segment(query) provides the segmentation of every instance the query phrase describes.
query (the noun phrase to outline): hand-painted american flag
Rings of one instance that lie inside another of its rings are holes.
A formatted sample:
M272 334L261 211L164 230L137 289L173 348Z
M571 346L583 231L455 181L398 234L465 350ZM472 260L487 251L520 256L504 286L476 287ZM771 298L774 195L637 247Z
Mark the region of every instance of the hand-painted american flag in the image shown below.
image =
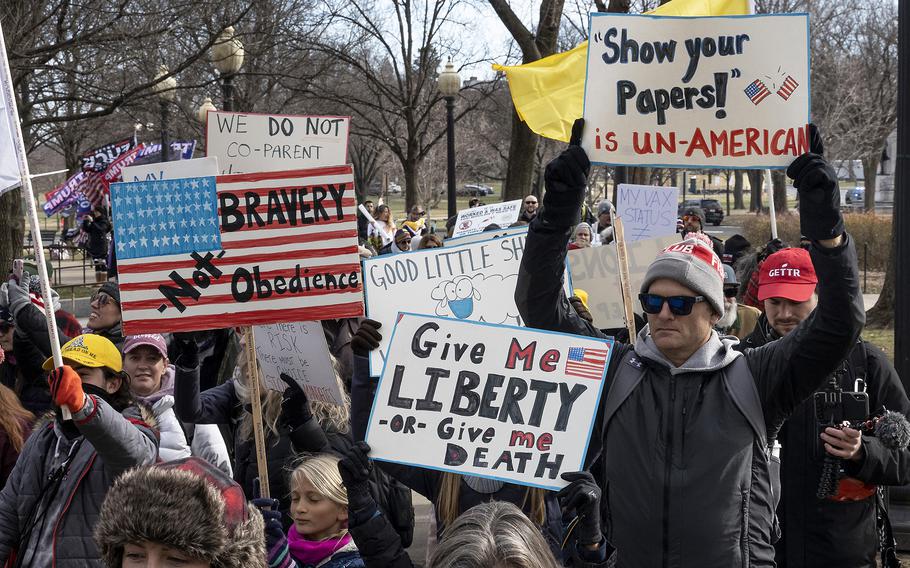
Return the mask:
M760 104L765 98L771 94L771 93L762 81L756 78L744 91L751 101L756 105Z
M778 95L785 100L788 100L793 92L799 85L793 77L788 74L782 85L776 93Z
M352 166L348 165L305 170L111 184L115 239L125 334L135 334L222 328L233 326L355 317L363 314L362 289L357 241L356 214Z
M577 347L572 347L569 350L565 368L565 375L593 379L602 379L608 358L609 350Z

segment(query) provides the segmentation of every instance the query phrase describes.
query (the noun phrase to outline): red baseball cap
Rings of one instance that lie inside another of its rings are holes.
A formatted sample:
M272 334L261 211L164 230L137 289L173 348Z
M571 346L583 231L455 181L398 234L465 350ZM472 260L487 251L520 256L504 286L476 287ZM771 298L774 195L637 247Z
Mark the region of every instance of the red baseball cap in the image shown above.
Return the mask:
M808 300L815 291L818 280L808 251L801 248L785 248L769 256L759 267L760 272L759 279L758 300L763 301L769 298L783 298L796 302L803 302Z

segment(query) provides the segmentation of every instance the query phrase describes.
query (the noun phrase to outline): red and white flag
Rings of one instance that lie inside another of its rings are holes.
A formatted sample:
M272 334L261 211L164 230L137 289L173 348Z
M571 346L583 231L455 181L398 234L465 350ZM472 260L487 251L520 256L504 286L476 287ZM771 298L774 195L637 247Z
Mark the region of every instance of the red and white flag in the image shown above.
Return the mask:
M352 165L303 170L111 184L116 249L125 335L198 330L236 326L355 317L363 314L363 298L357 241L356 210Z
M800 85L792 76L788 75L787 76L782 85L776 93L778 95L785 100L788 100L791 95L795 89Z

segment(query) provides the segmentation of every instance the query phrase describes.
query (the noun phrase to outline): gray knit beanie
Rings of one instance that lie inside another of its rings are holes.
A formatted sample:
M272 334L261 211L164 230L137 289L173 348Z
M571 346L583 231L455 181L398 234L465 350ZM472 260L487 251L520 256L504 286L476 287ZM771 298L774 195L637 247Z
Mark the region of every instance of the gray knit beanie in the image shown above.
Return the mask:
M708 241L699 234L689 233L683 241L672 245L663 250L650 265L640 289L640 293L647 293L652 283L657 279L666 278L677 282L693 290L696 294L704 296L718 315L722 317L724 313L724 303L723 284L724 274L721 262Z

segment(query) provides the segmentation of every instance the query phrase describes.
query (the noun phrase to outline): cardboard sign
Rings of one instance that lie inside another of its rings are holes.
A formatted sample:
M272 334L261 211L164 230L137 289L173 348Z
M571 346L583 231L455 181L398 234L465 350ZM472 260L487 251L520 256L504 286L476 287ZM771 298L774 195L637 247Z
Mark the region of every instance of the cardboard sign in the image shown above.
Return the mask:
M194 159L132 166L123 168L122 176L124 182L152 181L156 180L214 176L218 175L218 163L216 157L207 157Z
M582 144L593 164L741 168L785 168L797 156L808 151L809 78L808 15L801 14L707 17L679 17L594 13L590 18L584 114L585 124Z
M378 375L387 352L389 341L388 328L394 323L397 312L404 311L499 324L523 325L515 302L514 294L527 231L515 235L463 245L451 246L379 256L364 260L364 281L367 316L385 325L381 345L370 353L371 374Z
M222 174L281 171L347 163L347 148L351 117L320 116L296 116L210 111L208 115L206 148L208 156L217 156Z
M506 228L517 221L521 209L522 199L512 201L475 207L459 211L453 233L454 238L482 232L488 225L495 224L502 228Z
M507 236L513 236L522 235L526 237L528 230L528 225L523 226L508 228L492 231L485 231L461 237L453 237L445 239L444 246L449 247L486 241Z
M599 339L509 326L493 325L404 313L399 316L392 335L389 356L377 388L367 432L371 458L461 474L478 476L552 490L565 486L561 473L583 470L584 460L613 346L613 339Z
M290 322L254 327L259 367L266 386L272 390L282 392L289 386L279 377L283 373L290 376L304 391L309 399L339 405L344 404L338 381L330 357L322 325L318 322Z
M583 290L588 293L588 307L594 318L594 326L603 329L625 327L624 312L615 244L568 251L568 262L571 273L573 288ZM630 279L632 295L636 300L633 304L635 313L641 314L642 310L637 300L637 294L650 264L659 252L681 239L674 235L627 243Z
M111 184L111 188L124 334L130 335L353 317L363 315L362 291L358 250L352 166L348 165L308 170Z
M626 240L628 243L658 237L675 235L677 226L678 189L674 187L650 186L626 184L620 184L618 188L617 203L617 213L623 220Z

